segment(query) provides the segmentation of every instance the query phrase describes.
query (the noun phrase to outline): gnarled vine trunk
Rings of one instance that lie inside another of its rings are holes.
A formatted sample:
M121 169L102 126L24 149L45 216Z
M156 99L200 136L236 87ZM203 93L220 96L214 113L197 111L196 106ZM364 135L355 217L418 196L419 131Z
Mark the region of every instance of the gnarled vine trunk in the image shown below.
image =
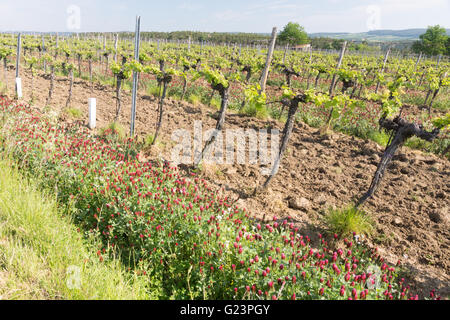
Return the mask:
M307 77L307 85L306 89L308 90L310 86L310 82L311 74L310 72Z
M7 72L7 60L6 58L7 57L3 58L3 64L4 74L5 88L7 92L8 89Z
M286 66L282 72L285 74L286 79L286 83L289 88L291 87L291 77L294 75L298 77L300 74L289 68L286 68Z
M380 127L393 132L393 139L387 147L378 166L368 191L360 198L356 206L361 206L366 201L373 196L379 185L382 179L386 169L390 163L397 149L403 145L410 137L415 136L427 141L431 141L435 139L439 133L440 129L435 129L431 132L425 131L422 127L415 123L408 122L400 117L398 117L393 120L389 120L384 118L380 118Z
M215 131L208 141L206 142L198 159L194 159L195 165L196 167L201 162L205 154L208 154L209 151L214 142L215 142L217 133L221 131L225 122L225 117L228 104L229 94L229 87L225 87L220 84L213 87L213 92L217 90L220 94L221 98L221 106L216 124Z
M31 95L31 101L35 100L34 99L34 75L33 66L30 66L31 78L31 84L30 82L31 89L30 87Z
M89 68L89 73L90 81L92 84L92 59L90 59L88 60Z
M249 82L252 75L252 68L249 66L243 66L245 67L241 70L245 72L246 72L246 77L245 82L247 83Z
M116 110L115 121L117 121L119 117L121 109L121 88L123 77L123 75L119 73L116 77Z
M270 183L275 175L278 171L283 155L287 147L289 139L292 133L293 128L295 121L295 115L298 109L299 102L305 102L305 95L299 95L290 100L291 101L285 100L282 101L283 104L289 107L288 112L288 117L283 130L282 135L282 139L280 147L275 159L272 170L269 176L261 187L256 189L255 193L263 191L267 188Z
M431 114L431 109L434 101L439 92L441 87L444 80L447 76L447 71L442 77L439 82L439 84L438 88L434 90L433 95L431 99L428 108L428 112L430 116Z
M81 77L81 55L77 55L78 67L78 76Z
M315 82L314 87L317 88L319 82L320 74L321 73L318 73L315 79Z
M53 92L54 86L54 67L52 64L50 67L51 71L50 80L49 94L46 100L46 105L48 106L50 104Z
M70 83L69 86L69 90L68 97L66 103L66 108L68 107L71 101L72 95L73 83L74 77L74 73L73 68L70 69L69 79Z
M187 91L187 76L183 78L183 86L181 98L180 100L183 101Z
M162 123L163 119L164 107L164 100L166 95L167 87L167 82L163 80L162 82L163 88L162 94L160 100L158 104L158 119L155 132L151 146L152 145L154 145L157 139Z

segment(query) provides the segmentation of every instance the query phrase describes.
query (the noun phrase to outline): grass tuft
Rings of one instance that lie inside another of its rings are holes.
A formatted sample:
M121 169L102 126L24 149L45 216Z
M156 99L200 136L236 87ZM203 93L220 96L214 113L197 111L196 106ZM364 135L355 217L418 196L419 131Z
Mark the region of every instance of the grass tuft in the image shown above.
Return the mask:
M144 147L148 147L153 143L154 139L154 135L152 134L147 134L144 139Z
M77 108L73 107L68 107L70 108L65 109L65 112L70 116L73 118L77 119L81 118L83 114L81 110Z
M199 96L195 94L190 94L187 100L187 101L195 106L199 104L201 100Z
M123 126L119 123L115 121L113 121L104 128L100 128L100 135L106 137L112 138L115 137L119 139L119 140L123 140L125 137L125 130Z
M6 95L7 93L6 86L1 80L0 82L0 95Z
M255 104L246 104L242 110L239 112L242 114L260 119L266 119L269 117L269 113L266 107L264 106L259 106Z
M149 85L147 88L147 94L156 98L160 96L160 91L158 86L156 85Z
M216 109L220 109L221 107L221 99L216 97L213 97L213 98L210 103L211 107L215 107Z
M330 232L338 234L342 236L350 235L353 231L358 234L363 234L370 235L374 228L374 223L372 219L363 211L352 206L342 208L338 209L332 209L324 218L326 224Z

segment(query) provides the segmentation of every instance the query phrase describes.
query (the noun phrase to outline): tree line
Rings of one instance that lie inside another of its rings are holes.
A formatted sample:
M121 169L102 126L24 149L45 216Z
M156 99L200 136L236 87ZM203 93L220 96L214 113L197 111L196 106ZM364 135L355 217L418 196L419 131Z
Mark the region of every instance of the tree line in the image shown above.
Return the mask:
M353 41L349 41L348 50L365 52L370 51L377 51L388 46L395 48L403 52L408 52L423 53L429 55L450 55L450 38L446 33L446 29L438 25L434 26L429 26L426 32L420 36L419 40L412 43L409 41L387 43L383 42ZM232 43L246 45L250 45L267 44L270 40L270 33L250 33L238 32L234 33L220 32L178 31L172 32L140 32L143 39L159 39L173 41L185 41L190 38L194 42L204 42L220 44L225 43ZM333 50L339 50L342 46L344 39L337 39L325 37L310 38L302 26L297 23L289 22L277 36L277 45L288 45L292 46L309 43L314 49ZM132 38L135 34L131 32L119 32L120 36ZM102 33L88 33L91 35L99 35Z

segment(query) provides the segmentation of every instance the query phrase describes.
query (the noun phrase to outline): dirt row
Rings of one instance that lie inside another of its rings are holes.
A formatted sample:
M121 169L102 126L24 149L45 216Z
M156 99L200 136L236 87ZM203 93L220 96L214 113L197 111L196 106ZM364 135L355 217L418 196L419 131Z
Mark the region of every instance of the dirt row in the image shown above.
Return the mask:
M255 197L251 196L254 188L264 182L266 176L262 175L260 165L206 165L202 167L202 175L216 187L218 193L232 197L238 205L245 208L256 218L268 220L275 216L280 218L289 217L295 221L304 233L314 236L325 227L321 219L330 208L338 208L354 201L367 190L383 151L376 143L336 133L324 138L313 128L301 123L296 123L286 154L279 171L266 192ZM426 296L435 287L444 298L450 296L450 215L449 211L450 167L448 160L404 148L395 157L393 163L388 169L377 193L363 208L376 220L376 232L369 242L378 247L381 254L390 262L394 264L400 259L402 263L402 271L406 278L415 279L411 286ZM170 160L173 146L179 142L171 140L172 131L183 128L193 133L194 121L201 120L204 131L215 127L214 115L217 110L201 105L196 106L167 98L164 120L160 135L160 142L151 151L152 155ZM76 80L73 90L72 106L81 109L87 124L88 98L93 97L97 99L97 127L104 127L114 119L115 103L113 88L97 85L93 87L86 81ZM136 133L142 137L155 132L157 104L152 98L139 94L137 105ZM260 120L231 113L226 118L225 129L250 128L258 129L275 128L282 130L284 124L270 120ZM51 107L61 112L67 98L68 81L64 78L57 78ZM48 95L49 81L39 75L35 80L35 106L42 108ZM129 126L131 98L129 94L124 94L122 112L119 119L128 131ZM23 70L22 75L24 102L29 98L30 75ZM73 121L62 112L60 117L66 121ZM11 87L13 76L12 70L8 75Z

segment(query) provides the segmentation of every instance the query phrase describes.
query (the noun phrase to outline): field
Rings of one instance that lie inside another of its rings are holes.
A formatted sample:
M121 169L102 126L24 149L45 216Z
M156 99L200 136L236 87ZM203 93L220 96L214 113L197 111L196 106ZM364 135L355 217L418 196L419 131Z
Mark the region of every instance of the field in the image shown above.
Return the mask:
M20 75L23 86L23 99L14 99L14 56L16 39L4 34L0 39L0 51L5 62L1 83L1 155L25 177L33 178L42 192L54 192L58 209L73 217L73 223L85 239L94 239L101 244L96 256L99 261L125 269L140 290L144 282L146 293L133 298L188 299L395 299L448 297L450 241L449 224L449 113L448 62L426 57L395 57L345 53L339 68L337 54L275 50L265 91L261 94L259 85L268 50L235 45L221 46L150 41L141 43L140 62L134 61L131 41L120 40L116 50L111 36L100 39L65 39L45 38L45 53L40 40L29 35L23 39ZM280 148L281 168L265 188L261 188L267 180L261 173L262 164L205 163L173 166L170 156L176 143L171 137L174 130L183 129L192 132L196 121L201 121L203 128L238 129L279 129L286 141L285 149ZM419 125L420 134L410 136L398 146L375 193L358 207L354 207L369 188L373 177L400 127L392 131L380 129L380 124L400 119ZM134 137L130 135L132 71L140 73ZM88 100L91 96L97 99L97 129L87 130ZM61 298L72 298L62 290ZM129 289L123 285L124 297ZM0 241L0 252L6 252ZM117 64L112 62L117 51Z

